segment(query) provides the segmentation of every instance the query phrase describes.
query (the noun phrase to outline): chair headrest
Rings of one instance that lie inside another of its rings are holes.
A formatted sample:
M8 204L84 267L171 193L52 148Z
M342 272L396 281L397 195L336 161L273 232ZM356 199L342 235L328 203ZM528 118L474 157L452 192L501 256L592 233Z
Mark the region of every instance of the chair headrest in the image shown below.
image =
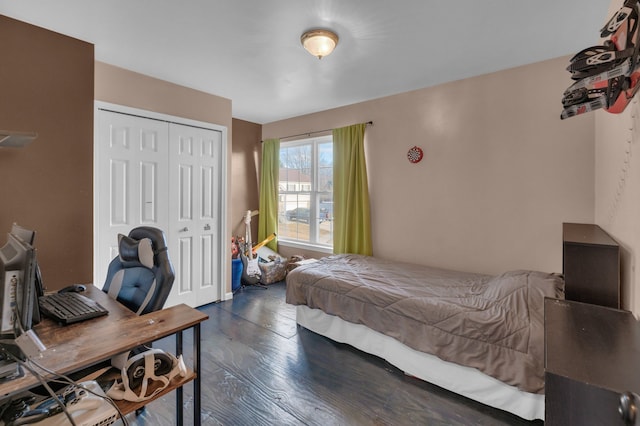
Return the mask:
M128 236L136 240L140 240L144 238L148 238L152 241L152 245L155 252L157 254L167 249L164 232L158 228L147 226L141 226L133 229L129 232Z
M154 268L154 253L151 240L148 238L144 238L137 240L121 234L118 235L119 243L119 254L120 260L125 267L132 267L140 265L144 266L150 269Z

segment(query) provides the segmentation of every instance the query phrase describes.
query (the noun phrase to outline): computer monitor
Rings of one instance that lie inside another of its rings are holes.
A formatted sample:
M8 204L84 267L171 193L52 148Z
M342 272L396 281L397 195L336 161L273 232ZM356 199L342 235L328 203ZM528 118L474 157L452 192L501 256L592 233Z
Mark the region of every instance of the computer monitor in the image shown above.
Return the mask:
M39 264L36 259L34 268L35 276L35 292L33 304L32 323L37 324L40 322L41 318L38 302L38 298L44 295L44 286L40 269ZM13 222L10 233L35 248L34 244L36 232L33 230L25 228Z
M32 328L34 310L38 310L36 296L36 253L34 247L13 234L9 232L6 243L0 250L0 305L1 309L0 324L0 337L8 339L15 338Z

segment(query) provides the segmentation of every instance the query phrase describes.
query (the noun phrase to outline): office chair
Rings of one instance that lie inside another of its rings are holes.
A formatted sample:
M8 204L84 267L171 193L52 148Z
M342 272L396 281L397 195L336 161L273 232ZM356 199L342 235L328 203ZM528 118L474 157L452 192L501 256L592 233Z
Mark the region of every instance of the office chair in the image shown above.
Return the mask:
M162 309L171 290L175 276L171 262L168 255L165 237L162 230L152 227L143 226L132 229L128 236L118 235L118 255L110 263L108 269L103 291L139 315ZM150 342L128 352L114 356L110 361L112 366L121 369L126 365L130 356L144 352L152 347ZM140 414L146 407L136 409L136 415Z
M108 269L103 291L139 315L162 309L171 290L175 276L171 262L169 258L164 234L162 230L153 227L143 226L132 229L128 236L119 235L118 250L119 254L111 262Z

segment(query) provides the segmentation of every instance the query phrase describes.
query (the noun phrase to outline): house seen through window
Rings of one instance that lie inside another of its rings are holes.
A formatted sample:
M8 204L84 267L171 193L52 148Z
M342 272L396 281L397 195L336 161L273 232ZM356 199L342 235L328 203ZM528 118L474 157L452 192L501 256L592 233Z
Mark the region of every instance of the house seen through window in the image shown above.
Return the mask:
M332 135L286 142L281 142L280 151L278 226L278 238L280 242L315 246L321 248L331 249L333 245L333 148Z

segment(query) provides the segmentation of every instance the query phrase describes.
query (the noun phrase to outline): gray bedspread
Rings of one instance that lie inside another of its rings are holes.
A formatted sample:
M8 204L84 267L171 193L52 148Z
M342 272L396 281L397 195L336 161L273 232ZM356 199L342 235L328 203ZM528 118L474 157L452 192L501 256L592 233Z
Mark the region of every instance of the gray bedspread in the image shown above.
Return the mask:
M306 305L350 322L361 324L398 340L413 349L435 355L444 360L475 368L505 383L530 393L544 393L544 364L543 309L545 297L562 297L563 281L561 275L530 271L512 271L496 276L459 272L350 254L328 256L314 263L298 267L287 275L286 302L295 305Z

